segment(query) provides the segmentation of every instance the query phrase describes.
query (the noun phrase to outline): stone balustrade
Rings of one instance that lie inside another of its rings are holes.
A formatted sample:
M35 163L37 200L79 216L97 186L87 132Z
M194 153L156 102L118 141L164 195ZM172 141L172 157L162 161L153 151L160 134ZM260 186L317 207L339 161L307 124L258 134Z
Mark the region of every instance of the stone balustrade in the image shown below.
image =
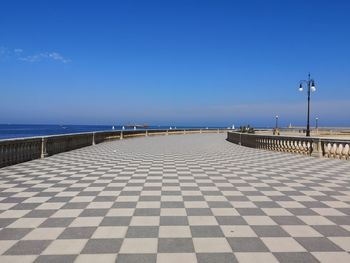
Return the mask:
M252 134L233 132L228 132L227 140L234 143L244 146L255 148L275 151L301 154L322 157L339 159L350 160L350 140L327 139L323 138L309 137L283 136L271 136Z
M29 138L12 139L0 140L0 167L2 167L49 156L59 153L68 151L104 142L110 140L115 140L143 136L166 135L201 133L222 133L227 131L227 129L149 129L142 129L138 130L119 130L111 131L93 132L73 134L48 136Z

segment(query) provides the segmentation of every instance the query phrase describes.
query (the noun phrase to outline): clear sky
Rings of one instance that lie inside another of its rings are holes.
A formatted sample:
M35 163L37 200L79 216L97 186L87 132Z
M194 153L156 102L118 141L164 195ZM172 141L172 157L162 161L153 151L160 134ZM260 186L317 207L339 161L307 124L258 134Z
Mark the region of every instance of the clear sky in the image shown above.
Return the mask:
M256 126L274 126L274 115L279 115L281 125L304 125L306 117L306 93L297 91L299 80L306 78L309 71L316 80L317 90L312 96L312 124L318 115L321 125L350 125L350 1L341 0L231 1L227 0L197 1L186 0L138 1L34 1L1 0L0 9L0 123L83 124L122 124L127 122L146 123L158 125L231 125L250 124Z

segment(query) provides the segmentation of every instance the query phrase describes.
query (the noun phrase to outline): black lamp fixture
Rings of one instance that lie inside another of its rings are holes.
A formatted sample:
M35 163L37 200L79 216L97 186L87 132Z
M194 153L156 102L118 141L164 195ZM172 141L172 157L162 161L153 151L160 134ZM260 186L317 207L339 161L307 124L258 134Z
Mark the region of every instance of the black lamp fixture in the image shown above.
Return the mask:
M301 80L299 83L299 91L303 91L303 84L306 84L307 86L307 123L306 132L306 136L310 136L310 102L311 92L315 92L316 91L315 82L312 78L311 80L310 72L308 75L308 79L306 80Z

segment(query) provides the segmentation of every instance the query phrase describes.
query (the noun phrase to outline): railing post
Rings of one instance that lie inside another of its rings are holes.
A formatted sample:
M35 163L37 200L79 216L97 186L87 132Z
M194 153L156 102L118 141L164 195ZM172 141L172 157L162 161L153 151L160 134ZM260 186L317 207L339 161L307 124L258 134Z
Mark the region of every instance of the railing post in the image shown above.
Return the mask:
M47 156L46 147L46 143L47 141L45 137L42 137L41 142L41 158L45 158Z
M147 138L148 134L148 130L146 130L145 135Z
M322 158L323 156L322 143L321 139L316 140L318 141L314 141L310 144L312 145L312 149L311 156Z
M123 138L123 131L121 131L120 134L120 140L124 139Z
M93 132L92 141L92 145L95 145L95 132Z
M166 130L166 135L169 135L169 130Z
M319 157L322 158L323 156L323 152L322 143L321 139L319 139L318 144Z

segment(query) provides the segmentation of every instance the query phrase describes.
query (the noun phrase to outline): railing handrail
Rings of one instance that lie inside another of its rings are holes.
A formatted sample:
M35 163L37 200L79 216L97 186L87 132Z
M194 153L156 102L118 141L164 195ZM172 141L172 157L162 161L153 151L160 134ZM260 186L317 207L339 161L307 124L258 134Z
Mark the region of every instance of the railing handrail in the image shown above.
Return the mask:
M227 140L234 143L244 146L275 151L284 152L296 153L321 157L336 158L341 159L350 160L350 140L337 139L317 137L309 137L274 135L253 134L236 132L232 131L227 133Z
M317 137L308 137L294 136L274 135L255 134L247 133L242 133L233 131L229 131L229 133L243 134L245 135L259 137L267 138L272 139L287 139L285 140L291 139L303 141L308 141L317 142L321 140L322 141L327 142L346 143L350 143L350 138L349 140L343 139L337 139Z
M135 132L139 131L143 132L150 131L187 131L208 130L221 130L219 131L225 130L229 131L231 129L225 128L178 128L174 129L135 129L137 130L132 129L128 129L122 130L123 129L113 130L93 131L86 132L72 133L58 134L48 135L44 135L25 137L12 138L0 139L0 143L2 142L23 140L36 139L40 139L45 138L43 139L52 138L62 137L69 136L74 136L91 134L99 134L108 133L129 132Z

